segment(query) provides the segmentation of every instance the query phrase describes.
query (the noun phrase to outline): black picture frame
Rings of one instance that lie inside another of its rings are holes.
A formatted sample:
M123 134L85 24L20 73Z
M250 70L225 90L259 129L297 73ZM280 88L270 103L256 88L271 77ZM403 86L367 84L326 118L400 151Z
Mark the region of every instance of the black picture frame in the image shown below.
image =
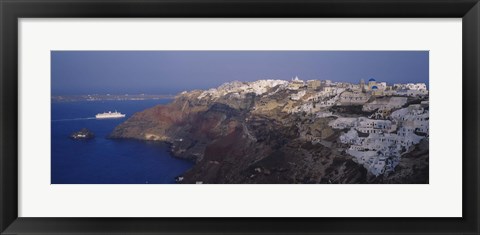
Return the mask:
M302 233L325 234L437 234L441 233L458 234L476 234L480 233L479 214L479 137L479 60L480 6L477 0L285 0L225 0L141 0L98 1L88 0L0 0L0 12L1 18L0 35L1 39L0 76L0 155L0 230L2 234L20 234L37 233L41 234L98 233L108 233L188 234L192 233L217 234L243 233L250 234L276 233L297 234ZM463 218L457 218L32 218L18 217L18 91L18 18L51 18L64 17L68 18L143 17L276 17L288 18L297 17L350 17L451 18L462 18L463 76L462 98L463 118L462 129L463 143L462 147L463 181Z

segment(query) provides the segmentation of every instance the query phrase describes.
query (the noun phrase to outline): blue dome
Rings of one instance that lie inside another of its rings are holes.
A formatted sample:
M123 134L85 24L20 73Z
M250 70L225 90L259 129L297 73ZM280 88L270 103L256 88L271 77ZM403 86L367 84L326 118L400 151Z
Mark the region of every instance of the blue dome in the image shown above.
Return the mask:
M375 90L379 88L376 86L372 86L372 90Z
M376 81L374 78L370 78L369 81L369 82Z

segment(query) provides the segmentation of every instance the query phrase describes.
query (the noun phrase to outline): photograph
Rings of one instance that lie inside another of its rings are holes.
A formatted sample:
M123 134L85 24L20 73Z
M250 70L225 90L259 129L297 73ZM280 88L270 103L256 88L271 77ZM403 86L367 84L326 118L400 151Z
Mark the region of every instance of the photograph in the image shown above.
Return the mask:
M199 51L74 51L52 50L50 54L51 78L51 184L429 184L429 51L386 50L372 51L211 50Z

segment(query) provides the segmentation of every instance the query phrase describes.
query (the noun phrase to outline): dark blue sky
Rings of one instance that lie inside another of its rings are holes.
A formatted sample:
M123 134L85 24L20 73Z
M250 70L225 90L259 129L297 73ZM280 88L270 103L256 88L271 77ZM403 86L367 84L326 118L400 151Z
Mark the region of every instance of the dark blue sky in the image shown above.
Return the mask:
M361 79L367 80L372 77L379 81L390 83L423 82L428 84L429 74L429 56L428 51L51 51L52 95L85 94L97 93L102 94L137 94L141 93L152 94L174 94L183 90L204 89L215 87L225 82L234 80L245 81L252 81L262 79L279 79L288 80L297 75L303 80L315 79L350 82L356 83Z

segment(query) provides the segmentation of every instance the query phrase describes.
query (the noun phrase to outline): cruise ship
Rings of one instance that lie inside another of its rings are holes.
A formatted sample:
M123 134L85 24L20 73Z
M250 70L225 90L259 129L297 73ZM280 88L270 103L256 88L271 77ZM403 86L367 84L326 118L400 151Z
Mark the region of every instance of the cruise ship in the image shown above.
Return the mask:
M125 114L123 114L119 112L116 111L114 112L109 111L109 112L100 113L95 116L97 120L98 119L106 119L117 118L121 118L125 117Z

